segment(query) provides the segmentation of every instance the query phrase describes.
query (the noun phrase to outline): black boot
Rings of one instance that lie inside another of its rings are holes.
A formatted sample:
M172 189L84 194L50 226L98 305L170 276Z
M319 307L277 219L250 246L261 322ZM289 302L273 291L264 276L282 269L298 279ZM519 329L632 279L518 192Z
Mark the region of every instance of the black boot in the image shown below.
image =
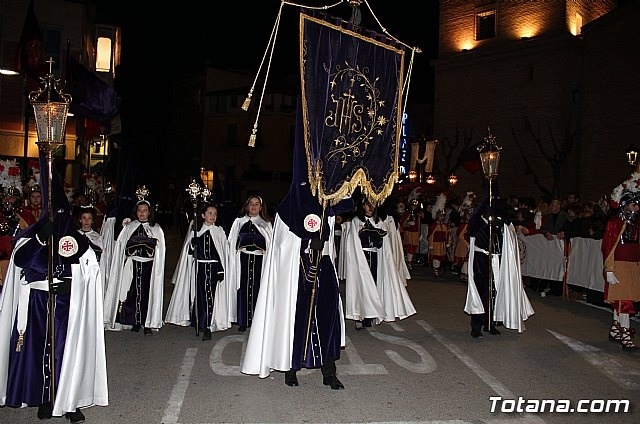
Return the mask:
M292 369L289 369L291 370L285 372L285 384L288 386L299 386L299 383L296 375L297 371Z
M203 330L202 341L207 341L211 340L211 331L207 328L206 328Z
M134 332L139 332L141 328L141 324L134 324L136 325L132 326L131 331Z
M154 334L153 333L151 328L145 327L143 332L145 336L150 335Z
M85 421L85 417L78 407L74 412L66 412L65 417L69 419L71 424L84 423Z
M327 385L331 387L332 390L337 390L344 389L344 385L339 381L336 375L336 368L335 361L331 360L321 367L321 371L323 375L323 385Z
M39 405L38 410L38 414L37 412L38 419L43 420L52 418L52 407L50 403L47 403Z

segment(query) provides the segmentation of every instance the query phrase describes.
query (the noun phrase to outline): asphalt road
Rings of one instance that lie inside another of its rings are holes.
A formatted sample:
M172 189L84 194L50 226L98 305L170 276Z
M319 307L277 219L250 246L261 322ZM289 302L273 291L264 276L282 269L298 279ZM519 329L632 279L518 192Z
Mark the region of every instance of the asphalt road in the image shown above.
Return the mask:
M352 321L346 321L347 344L338 363L338 375L346 390L333 390L323 385L320 370L299 372L300 387L286 387L283 373L275 372L265 379L241 374L239 370L249 332L241 333L235 328L213 334L212 341L202 342L193 329L167 325L151 336L126 331L106 333L110 405L83 410L88 423L383 423L627 423L640 423L640 352L626 352L607 338L611 315L609 311L578 301L566 301L554 296L541 297L536 293L527 291L536 313L527 322L523 333L502 329L502 334L478 339L471 338L468 316L463 312L467 286L448 273L436 280L428 268L415 267L407 287L418 313L407 319L356 332ZM182 241L176 231L168 229L166 233L168 249L165 300L168 305L172 288L170 280ZM0 408L0 423L37 423L36 409ZM615 407L615 400L629 401L629 412L593 412ZM547 401L544 412L539 412L541 401ZM50 422L62 422L65 418L53 418Z

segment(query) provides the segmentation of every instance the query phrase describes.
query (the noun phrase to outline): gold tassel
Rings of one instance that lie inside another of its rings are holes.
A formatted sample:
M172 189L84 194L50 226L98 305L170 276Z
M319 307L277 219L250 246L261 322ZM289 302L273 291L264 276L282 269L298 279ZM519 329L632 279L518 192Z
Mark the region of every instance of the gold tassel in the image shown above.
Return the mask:
M25 333L22 331L19 332L19 337L18 337L15 351L17 352L21 352L21 349L23 345L24 339L23 334Z
M250 105L252 96L252 95L251 91L247 96L242 105L242 110L247 111Z
M254 128L252 131L248 145L250 147L255 147L256 137L256 135L257 131L255 127Z

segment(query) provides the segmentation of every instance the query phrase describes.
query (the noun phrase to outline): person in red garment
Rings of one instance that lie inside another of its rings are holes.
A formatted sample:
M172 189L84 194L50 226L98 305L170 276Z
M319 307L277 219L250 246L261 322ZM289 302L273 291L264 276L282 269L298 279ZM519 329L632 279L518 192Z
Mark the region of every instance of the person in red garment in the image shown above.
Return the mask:
M619 210L618 216L614 215L607 221L604 237L601 245L603 257L605 281L604 300L613 307L613 322L609 332L609 340L620 343L623 349L636 351L638 347L633 340L635 332L630 323L630 316L637 313L633 303L640 300L640 239L639 235L640 223L640 185L640 173L636 172L628 179L614 189L611 198Z

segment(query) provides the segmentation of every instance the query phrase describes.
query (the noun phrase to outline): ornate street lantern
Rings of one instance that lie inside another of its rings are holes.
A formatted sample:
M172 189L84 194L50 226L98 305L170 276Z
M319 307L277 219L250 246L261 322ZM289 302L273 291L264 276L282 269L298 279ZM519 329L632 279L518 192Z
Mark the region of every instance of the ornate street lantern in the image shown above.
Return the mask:
M627 148L626 153L628 162L631 166L635 166L637 164L638 150L634 145L631 145Z
M458 181L458 179L456 175L452 173L448 178L448 182L450 187L453 189L457 183Z
M33 107L35 119L39 151L45 155L48 167L47 172L47 210L49 222L53 222L52 201L53 155L64 143L67 117L71 96L63 92L59 87L60 80L55 78L52 72L53 59L49 57L49 73L40 78L42 86L28 95L29 100ZM56 392L55 377L55 329L54 325L56 300L53 291L54 237L52 233L48 239L48 274L49 294L48 298L49 310L48 324L49 328L50 346L50 403L54 405Z
M417 173L413 168L408 174L408 178L411 183L415 182L417 178Z
M485 137L483 144L478 147L483 172L486 178L490 180L494 179L498 174L501 147L496 145L495 138L491 133L489 128L487 137Z
M487 304L487 320L484 326L490 330L494 328L494 321L493 317L494 311L494 298L493 255L493 223L492 200L493 196L492 191L492 185L493 179L498 176L498 172L501 146L497 146L496 141L489 128L488 135L484 138L484 142L478 148L483 172L489 183L489 206L487 219L488 221L488 259L488 284L487 291L488 295Z
M434 176L431 174L430 173L426 179L426 183L430 185L431 185L435 184L436 180Z

